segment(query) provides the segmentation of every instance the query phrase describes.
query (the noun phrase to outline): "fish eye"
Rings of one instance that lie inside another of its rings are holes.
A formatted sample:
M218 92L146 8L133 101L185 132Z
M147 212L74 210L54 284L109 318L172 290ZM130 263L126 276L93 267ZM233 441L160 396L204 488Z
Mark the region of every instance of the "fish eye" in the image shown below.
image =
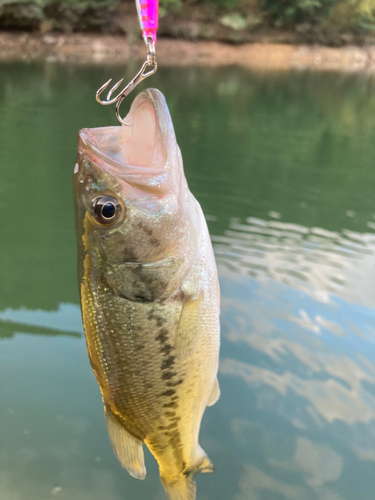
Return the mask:
M113 224L117 220L120 215L122 211L122 207L118 200L112 197L107 196L103 196L94 199L93 204L93 210L95 218L100 224L106 225Z

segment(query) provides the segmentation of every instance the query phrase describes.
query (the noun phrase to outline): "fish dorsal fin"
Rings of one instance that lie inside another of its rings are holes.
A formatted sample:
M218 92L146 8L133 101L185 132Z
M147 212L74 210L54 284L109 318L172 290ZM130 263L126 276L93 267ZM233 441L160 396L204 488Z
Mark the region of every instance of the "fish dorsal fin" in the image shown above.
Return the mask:
M122 465L129 473L132 476L138 479L144 479L146 475L146 470L144 462L144 456L142 444L143 442L133 436L126 430L113 413L109 407L106 404L104 407L106 424L109 436L115 455Z
M203 292L201 292L197 298L192 298L186 294L184 298L181 314L176 334L175 344L178 360L183 361L192 355L193 352L198 340L199 330L199 321L201 309L201 304L203 296Z
M208 401L207 406L212 406L217 402L220 397L220 393L221 394L219 385L217 377L216 376L215 380L210 396Z

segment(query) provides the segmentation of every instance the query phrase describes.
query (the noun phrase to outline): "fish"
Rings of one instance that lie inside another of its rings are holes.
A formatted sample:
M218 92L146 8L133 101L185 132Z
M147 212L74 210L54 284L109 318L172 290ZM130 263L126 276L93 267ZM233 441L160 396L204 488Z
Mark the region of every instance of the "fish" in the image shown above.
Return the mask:
M114 453L125 469L135 478L144 479L146 475L143 448L144 443L158 463L161 481L169 500L194 500L196 496L195 474L199 472L213 472L214 466L199 444L199 430L205 409L219 400L220 392L217 376L220 341L220 295L216 264L205 218L198 202L190 191L184 174L182 156L176 140L173 124L164 96L157 89L146 89L135 98L123 126L82 129L79 133L78 156L73 178L78 248L78 268L81 308L89 360L101 392L107 429Z

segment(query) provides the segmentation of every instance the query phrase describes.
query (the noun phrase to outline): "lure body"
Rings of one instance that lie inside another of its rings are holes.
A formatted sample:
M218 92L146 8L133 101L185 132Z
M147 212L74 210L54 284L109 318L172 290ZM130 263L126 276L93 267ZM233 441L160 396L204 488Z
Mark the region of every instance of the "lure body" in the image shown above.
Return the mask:
M177 145L171 120L164 98L158 90L143 91L134 101L127 119L129 126L81 130L79 137L79 151L74 176L81 306L89 359L102 393L108 431L116 456L132 476L142 479L146 476L142 446L144 442L158 462L162 483L170 500L193 500L195 496L194 473L213 471L213 465L198 444L200 424L206 406L216 403L220 394L217 378L219 343L219 290L216 267L207 227L201 208L189 190L185 179L180 151Z
M159 4L159 0L136 0L136 4L139 22L141 31L144 38L151 36L155 44L156 42L156 35L158 27Z

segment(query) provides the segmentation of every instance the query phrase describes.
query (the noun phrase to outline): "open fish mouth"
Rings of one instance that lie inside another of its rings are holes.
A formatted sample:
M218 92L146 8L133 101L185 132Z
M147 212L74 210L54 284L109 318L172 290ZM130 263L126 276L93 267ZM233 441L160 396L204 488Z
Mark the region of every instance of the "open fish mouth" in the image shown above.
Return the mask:
M136 97L125 120L128 125L87 129L82 129L79 134L79 138L87 156L100 168L107 170L113 175L118 176L129 175L151 177L159 175L170 167L169 159L175 152L175 136L172 122L164 96L156 89L147 89Z

